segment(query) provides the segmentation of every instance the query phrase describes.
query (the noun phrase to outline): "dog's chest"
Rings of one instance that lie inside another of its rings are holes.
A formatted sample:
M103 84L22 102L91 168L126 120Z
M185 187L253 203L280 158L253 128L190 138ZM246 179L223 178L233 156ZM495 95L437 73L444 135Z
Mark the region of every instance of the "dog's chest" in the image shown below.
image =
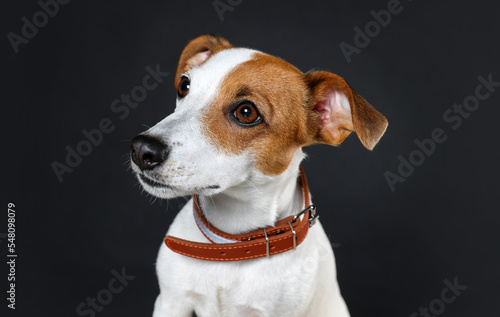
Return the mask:
M318 253L312 242L314 234L295 250L265 258L244 261L226 262L207 261L190 258L173 252L163 244L158 258L157 267L162 292L170 292L179 299L191 302L196 311L212 312L206 316L241 316L243 311L245 316L293 316L292 312L300 311L311 299L317 278ZM205 242L206 240L196 226L192 218L189 203L179 214L169 230L169 234L191 240Z
M270 258L264 258L240 262L212 262L199 260L186 257L173 252L167 248L162 246L160 253L164 253L165 261L158 261L158 272L161 285L175 285L172 291L191 302L197 311L205 312L213 310L214 316L241 316L241 311L246 311L245 316L273 316L272 311L277 313L274 315L292 316L291 312L297 312L303 304L309 302L313 292L317 269L314 265L314 261L307 261L308 268L304 267L304 261L295 261L296 254L286 254L276 255Z

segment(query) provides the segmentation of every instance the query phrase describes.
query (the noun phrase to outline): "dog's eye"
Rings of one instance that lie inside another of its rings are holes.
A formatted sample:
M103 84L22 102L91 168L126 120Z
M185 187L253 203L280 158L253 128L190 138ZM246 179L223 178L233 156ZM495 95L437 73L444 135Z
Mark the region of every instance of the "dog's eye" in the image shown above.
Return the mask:
M190 88L190 79L186 76L182 76L180 80L178 91L178 94L179 98L182 98L187 95L188 92Z
M261 117L259 113L253 104L249 103L242 103L234 110L233 115L237 120L240 123L244 125L253 125L258 123L261 121Z

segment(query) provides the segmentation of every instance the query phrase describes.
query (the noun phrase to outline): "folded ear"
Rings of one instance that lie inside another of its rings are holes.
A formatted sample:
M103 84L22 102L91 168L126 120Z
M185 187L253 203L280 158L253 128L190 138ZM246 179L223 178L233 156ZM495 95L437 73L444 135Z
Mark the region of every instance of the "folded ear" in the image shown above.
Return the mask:
M339 145L353 131L355 131L362 144L367 148L372 150L378 142L384 133L388 125L388 120L356 92L350 88L348 84L339 76L328 72L311 72L303 75L309 89L310 97L310 101L308 107L310 123L314 128L313 142L330 144L331 145Z
M180 76L190 68L201 65L212 55L221 50L233 47L225 38L206 35L204 35L191 40L184 49L180 57L175 80L175 86L177 87L180 80Z

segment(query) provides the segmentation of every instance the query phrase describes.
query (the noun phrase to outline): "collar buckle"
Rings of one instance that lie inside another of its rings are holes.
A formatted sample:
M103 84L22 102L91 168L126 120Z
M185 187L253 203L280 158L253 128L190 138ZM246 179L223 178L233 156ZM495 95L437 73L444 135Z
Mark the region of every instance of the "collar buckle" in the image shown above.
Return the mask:
M307 212L309 212L309 216L308 220L309 224L309 227L312 227L316 222L319 217L319 216L316 212L316 207L315 205L311 205L306 208L293 217L292 222L294 222L300 217Z

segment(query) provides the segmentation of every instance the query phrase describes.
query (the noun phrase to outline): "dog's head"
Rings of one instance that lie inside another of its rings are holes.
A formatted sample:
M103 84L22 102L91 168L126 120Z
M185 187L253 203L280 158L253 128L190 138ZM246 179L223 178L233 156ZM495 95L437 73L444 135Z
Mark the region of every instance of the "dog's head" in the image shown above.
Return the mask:
M201 36L191 41L182 52L176 74L175 85L178 93L175 112L132 140L131 149L132 166L144 188L152 194L164 198L196 194L211 195L226 191L257 176L281 174L286 170L295 154L301 147L316 143L339 145L351 132L355 131L364 146L372 150L386 130L387 120L340 77L332 73L319 71L304 73L281 59L251 49L233 48L226 39L210 36Z

